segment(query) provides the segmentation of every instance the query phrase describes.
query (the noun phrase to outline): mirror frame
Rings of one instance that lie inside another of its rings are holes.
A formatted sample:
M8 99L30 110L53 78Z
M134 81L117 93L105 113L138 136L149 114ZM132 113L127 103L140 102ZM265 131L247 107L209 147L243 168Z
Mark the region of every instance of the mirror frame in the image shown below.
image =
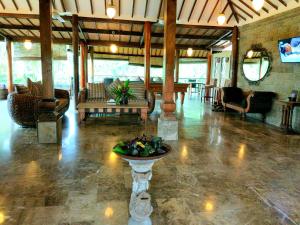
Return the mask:
M263 48L261 44L255 44L257 45L252 45L250 49L249 48L243 56L241 64L241 72L244 78L248 81L249 85L259 85L259 83L265 79L265 78L269 76L272 68L272 57L271 53L266 50L268 49ZM246 58L247 58L247 54L250 50L262 52L262 57L268 57L269 59L269 65L267 70L265 74L260 80L254 81L248 79L245 74L243 68L243 63Z

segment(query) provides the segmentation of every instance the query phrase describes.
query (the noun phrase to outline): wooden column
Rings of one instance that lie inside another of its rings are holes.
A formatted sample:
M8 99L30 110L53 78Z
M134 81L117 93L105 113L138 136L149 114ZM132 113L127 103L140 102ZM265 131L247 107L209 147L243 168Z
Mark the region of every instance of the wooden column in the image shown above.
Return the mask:
M238 68L238 28L236 25L233 29L232 38L231 43L232 41L232 66L231 81L232 87L236 87L237 86Z
M175 65L175 82L179 82L179 58L180 60L179 56L180 50L176 50Z
M53 99L54 97L54 89L52 71L52 42L51 37L52 39L52 9L51 0L39 0L39 12L41 12L39 16L40 22L40 36L41 54L42 72L43 94L43 98L48 99Z
M145 22L144 27L144 60L145 78L145 86L147 90L150 88L150 77L151 59L151 23L149 22Z
M79 84L79 65L78 52L79 44L78 25L78 16L76 15L72 15L72 36L73 54L73 60L74 84L74 89L75 105L75 109L77 108L78 102Z
M94 49L91 45L90 50L91 65L91 82L94 83Z
M6 39L6 43L7 57L8 69L7 73L8 71L7 78L7 85L8 91L9 93L13 92L14 88L13 87L13 79L12 62L12 43L10 39Z
M212 59L212 51L209 51L207 55L207 72L206 81L206 85L209 85L211 81L211 75ZM205 89L205 95L206 97L209 96L210 89L209 91L209 89ZM208 98L205 99L208 100Z
M176 42L176 0L165 0L164 3L164 45L163 52L164 50L163 63L163 95L161 105L162 112L161 113L161 118L175 118L175 114L176 106L174 100L174 66Z
M84 43L80 43L80 51L81 65L80 88L83 89L86 87L86 83L88 78L87 75L87 45Z

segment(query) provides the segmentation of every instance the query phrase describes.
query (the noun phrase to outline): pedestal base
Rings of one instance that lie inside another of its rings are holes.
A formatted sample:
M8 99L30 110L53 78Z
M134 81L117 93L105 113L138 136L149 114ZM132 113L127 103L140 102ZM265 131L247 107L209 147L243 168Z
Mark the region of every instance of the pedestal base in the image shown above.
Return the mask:
M164 119L159 118L158 121L158 136L163 138L163 140L178 140L178 122L176 119L172 120Z
M148 218L141 222L142 221L137 221L135 220L131 217L128 222L128 225L152 225L152 222L150 218Z
M61 117L56 120L50 121L38 121L38 130L37 128L38 136L38 142L42 144L52 144L52 143L56 144L60 144L61 142L62 122L62 117Z

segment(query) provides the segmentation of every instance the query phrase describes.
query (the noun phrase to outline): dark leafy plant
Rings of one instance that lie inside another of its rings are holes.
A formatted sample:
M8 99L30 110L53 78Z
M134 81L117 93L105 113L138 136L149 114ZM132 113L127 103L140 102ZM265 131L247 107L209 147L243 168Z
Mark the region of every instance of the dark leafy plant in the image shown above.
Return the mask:
M163 141L161 137L153 136L148 137L145 135L141 135L143 136L137 137L132 140L123 142L123 141L118 143L113 149L113 152L125 155L140 157L144 157L155 156L159 155L164 154L167 152L167 148L163 145Z
M123 99L136 99L135 95L134 95L132 90L129 86L129 80L128 80L123 83L123 84L116 87L112 89L112 93L114 94L116 103L120 104L121 101L123 101Z

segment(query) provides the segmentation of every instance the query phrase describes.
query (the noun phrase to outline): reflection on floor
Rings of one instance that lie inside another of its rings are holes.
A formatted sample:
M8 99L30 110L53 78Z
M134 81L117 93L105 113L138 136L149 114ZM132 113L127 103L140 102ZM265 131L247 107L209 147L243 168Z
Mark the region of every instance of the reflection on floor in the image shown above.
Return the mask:
M170 143L175 151L154 165L150 191L154 211L151 217L154 225L214 225L257 225L300 224L300 167L299 136L286 136L271 128L255 121L241 121L238 116L211 112L210 107L193 98L186 100L184 107L178 106L178 118L180 118L180 141ZM91 119L78 127L72 106L64 121L63 141L62 146L37 144L36 129L23 129L11 123L6 110L6 102L2 101L0 105L0 224L49 225L107 225L125 225L128 219L128 206L131 189L131 176L128 164L111 153L111 149L118 140L130 138L143 133L155 135L158 111L152 115L146 127L131 122L119 124L119 118Z

